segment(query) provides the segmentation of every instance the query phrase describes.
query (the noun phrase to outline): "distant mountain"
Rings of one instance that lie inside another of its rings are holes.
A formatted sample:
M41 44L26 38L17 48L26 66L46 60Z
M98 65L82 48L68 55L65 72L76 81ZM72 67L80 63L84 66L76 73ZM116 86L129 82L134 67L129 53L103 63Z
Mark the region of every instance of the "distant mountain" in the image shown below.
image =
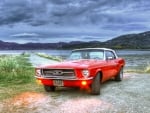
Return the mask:
M42 49L58 49L63 48L61 47L65 45L68 44L64 42L54 43L29 43L23 44L13 43L0 41L0 50L27 50Z
M118 37L114 38L111 40L109 40L105 42L95 42L97 41L91 42L85 42L81 44L74 44L70 46L66 45L63 46L63 48L68 48L66 49L73 48L77 48L92 47L104 47L116 49L150 49L150 31L146 32L145 32L137 34L132 34L122 35Z
M145 32L137 34L133 34L123 35L113 39L106 42L105 41L105 46L113 48L126 49L124 48L133 49L150 49L150 31L146 32Z
M42 49L68 49L81 48L85 48L102 47L106 47L116 49L150 49L150 31L146 32L145 32L137 34L133 34L123 35L112 39L105 42L93 41L88 42L76 41L71 42L67 43L66 42L52 43L31 43L21 44L9 42L6 42L0 41L0 50L25 50Z

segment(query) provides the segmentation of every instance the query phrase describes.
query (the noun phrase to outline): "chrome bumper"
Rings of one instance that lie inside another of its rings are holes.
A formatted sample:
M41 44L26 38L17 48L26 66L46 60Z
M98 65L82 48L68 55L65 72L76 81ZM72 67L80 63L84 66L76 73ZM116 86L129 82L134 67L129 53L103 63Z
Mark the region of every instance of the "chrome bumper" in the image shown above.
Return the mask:
M59 77L61 78L57 78L45 77L41 77L35 76L35 78L40 79L45 79L49 80L47 79L52 80L92 80L93 78L94 77L82 78L67 78L69 77L65 78L63 78Z

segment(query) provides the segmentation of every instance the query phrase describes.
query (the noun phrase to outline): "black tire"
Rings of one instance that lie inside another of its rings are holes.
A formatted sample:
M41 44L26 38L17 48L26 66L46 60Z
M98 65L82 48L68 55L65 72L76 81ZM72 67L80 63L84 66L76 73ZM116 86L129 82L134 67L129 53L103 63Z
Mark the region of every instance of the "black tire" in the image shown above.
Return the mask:
M91 94L94 95L99 95L100 93L100 73L98 73L93 80L93 83L91 85Z
M44 88L46 92L52 92L50 91L54 92L56 88L55 86L50 86L44 85Z
M115 78L116 81L122 81L123 79L123 67L122 67L119 72Z

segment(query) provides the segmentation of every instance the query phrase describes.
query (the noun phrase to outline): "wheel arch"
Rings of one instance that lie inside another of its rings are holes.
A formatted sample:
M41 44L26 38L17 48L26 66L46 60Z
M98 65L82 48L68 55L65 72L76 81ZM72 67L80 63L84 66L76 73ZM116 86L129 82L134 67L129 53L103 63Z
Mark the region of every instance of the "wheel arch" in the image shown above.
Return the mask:
M120 68L120 70L124 68L124 65L121 65Z
M102 82L103 76L102 70L98 70L95 75L97 75L99 72L100 76L100 82Z

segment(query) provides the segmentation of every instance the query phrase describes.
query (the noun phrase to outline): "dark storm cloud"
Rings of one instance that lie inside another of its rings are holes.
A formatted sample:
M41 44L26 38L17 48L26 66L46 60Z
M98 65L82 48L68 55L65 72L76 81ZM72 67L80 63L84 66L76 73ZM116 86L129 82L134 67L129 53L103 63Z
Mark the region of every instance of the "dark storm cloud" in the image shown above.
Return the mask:
M1 25L8 24L12 24L18 22L23 21L27 19L30 19L32 17L30 11L31 9L27 7L27 3L24 1L21 2L17 1L19 2L11 1L13 2L9 1L3 1L0 6L0 23ZM27 13L28 12L30 13Z
M26 0L1 0L0 7L0 25L14 24L20 22L24 22L31 23L29 22L33 23L32 22L34 23L34 21L38 21L39 19L37 18L40 18L36 15L41 14L43 14L41 13L46 11L46 9L42 8L45 6L45 2L39 2L35 1L34 4L32 1ZM42 19L39 20L42 21Z
M49 0L50 2L54 4L59 4L57 5L62 4L70 3L72 1L70 0Z
M45 0L39 0L35 1L29 0L12 0L14 1L6 0L0 0L2 1L1 3L0 20L0 24L12 24L18 22L26 22L32 25L40 25L48 23L61 24L71 24L75 23L76 24L84 21L88 23L89 21L93 22L93 17L94 19L97 15L98 17L100 16L105 18L105 16L101 15L100 15L93 11L95 9L102 6L107 1L99 1L89 0L85 1L81 0L73 0L75 1L67 0L49 0L51 1ZM92 13L96 13L96 14L92 14ZM70 22L72 23L67 23Z
M1 0L0 9L0 25L9 24L13 24L18 22L22 22L35 26L39 26L45 24L54 24L67 25L71 25L78 24L76 25L85 24L102 24L107 22L110 23L115 23L119 22L121 23L134 21L127 16L128 14L126 13L130 13L132 9L133 13L137 11L137 9L144 10L146 10L145 5L148 5L146 0L143 0L145 2L142 2L142 0L136 0L130 1L132 0L110 0L80 0L34 0L36 1L30 0Z
M37 37L35 36L31 38L31 36L27 35L23 37L24 41L27 36L27 40L31 39L37 39L42 40L42 38L57 38L57 37L61 39L66 38L66 41L70 36L73 41L75 36L80 37L75 40L85 40L86 36L90 40L94 39L98 39L98 37L103 38L108 38L127 33L138 32L144 31L150 29L150 1L146 0L0 0L0 30L3 31L0 35L0 38L6 34L12 38L20 39L23 38L14 34L33 33L41 35ZM14 35L14 37L11 36Z

